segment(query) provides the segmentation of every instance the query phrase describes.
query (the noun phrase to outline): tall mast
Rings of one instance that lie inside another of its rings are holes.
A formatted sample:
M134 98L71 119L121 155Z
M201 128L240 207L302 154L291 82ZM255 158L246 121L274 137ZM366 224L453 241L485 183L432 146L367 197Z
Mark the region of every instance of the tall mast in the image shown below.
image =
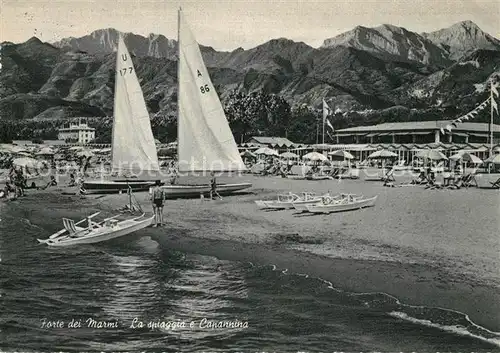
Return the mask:
M178 52L177 73L177 86L178 90L177 95L177 104L178 102L177 111L177 130L178 134L177 139L177 156L178 160L177 162L179 166L180 161L179 161L180 131L180 49L180 24L182 7L179 7L178 12Z
M323 115L323 119L322 134L322 144L325 144L325 121L326 119Z
M491 81L490 85L490 118L489 131L490 147L489 156L491 157L493 154L493 123L494 109L493 102L494 98L493 89L493 81Z
M317 117L316 122L316 144L320 143L319 142L318 140L319 138L319 120Z

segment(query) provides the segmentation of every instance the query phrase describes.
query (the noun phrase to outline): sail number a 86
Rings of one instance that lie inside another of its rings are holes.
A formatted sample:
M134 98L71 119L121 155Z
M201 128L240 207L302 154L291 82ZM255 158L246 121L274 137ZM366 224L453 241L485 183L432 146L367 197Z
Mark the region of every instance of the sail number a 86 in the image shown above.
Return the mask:
M208 93L210 90L208 84L203 85L205 86L200 86L200 92L203 94Z

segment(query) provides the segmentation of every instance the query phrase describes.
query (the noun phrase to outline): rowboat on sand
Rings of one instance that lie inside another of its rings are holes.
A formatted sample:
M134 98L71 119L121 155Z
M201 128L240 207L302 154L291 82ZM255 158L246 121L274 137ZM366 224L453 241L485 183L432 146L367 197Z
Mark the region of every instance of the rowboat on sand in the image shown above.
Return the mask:
M103 242L121 237L150 226L154 220L154 216L147 217L143 214L137 217L119 221L113 217L108 218L98 223L91 220L99 213L96 213L79 222L75 223L72 219L63 218L64 229L52 235L47 239L44 240L38 239L39 242L55 247L60 247L83 244L90 244ZM76 226L87 219L87 227L82 227Z
M146 216L136 199L133 196L130 188L128 193L129 199L129 203L125 208L129 215L120 214L106 219L100 222L93 221L93 218L97 216L100 212L95 213L78 222L67 218L63 218L63 229L53 234L47 239L37 239L40 243L55 247L60 247L83 244L89 244L98 243L122 237L129 234L150 226L154 220L154 216ZM78 226L87 220L87 227ZM143 212L140 216L133 215L137 211ZM125 219L118 220L120 217Z
M307 192L303 192L298 195L290 192L291 193L282 194L278 195L277 199L268 201L259 200L254 202L262 209L291 209L296 208L296 205L306 204L312 202L316 202L321 199L317 197L315 193Z
M314 193L307 193L306 197L300 200L293 202L293 207L298 211L303 212L307 212L307 205L311 205L320 203L326 198L330 198L333 200L339 200L347 196L343 194L335 195L337 196L332 196L328 193L324 195L317 195Z
M370 198L365 198L362 196L348 195L340 199L326 198L320 203L306 205L308 212L315 213L324 213L341 212L355 210L374 206L377 198L377 196Z

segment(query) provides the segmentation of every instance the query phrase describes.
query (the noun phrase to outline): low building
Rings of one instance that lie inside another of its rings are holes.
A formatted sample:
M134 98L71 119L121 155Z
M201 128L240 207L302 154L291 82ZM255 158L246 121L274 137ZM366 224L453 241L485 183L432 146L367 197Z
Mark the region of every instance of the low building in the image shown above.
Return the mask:
M69 143L87 144L95 139L95 129L87 125L89 124L82 122L80 119L77 123L72 122L65 126L59 129L58 138L59 140L63 140Z
M336 130L337 143L348 144L352 143L361 144L388 143L408 144L409 143L417 144L438 143L489 143L489 124L485 123L481 123L465 122L452 129L451 132L446 130L445 125L452 123L449 121L415 121L413 122L404 122L386 123L368 126L361 126L344 129ZM500 125L493 124L492 128L494 136L494 143L500 142Z
M288 149L296 147L297 145L286 138L280 137L273 137L253 136L245 143L241 146L246 146L253 147L251 146L266 147L280 149Z
M408 163L413 160L417 152L423 149L437 149L449 156L460 151L472 152L482 159L488 158L490 146L489 139L489 124L466 122L460 124L449 132L445 127L451 121L415 121L413 122L404 122L386 123L368 126L361 126L337 130L335 140L321 148L320 144L313 149L325 152L336 150L346 150L350 152L359 160L363 160L374 151L380 149L388 149L398 154L400 160L404 160ZM494 153L500 152L500 125L492 124Z

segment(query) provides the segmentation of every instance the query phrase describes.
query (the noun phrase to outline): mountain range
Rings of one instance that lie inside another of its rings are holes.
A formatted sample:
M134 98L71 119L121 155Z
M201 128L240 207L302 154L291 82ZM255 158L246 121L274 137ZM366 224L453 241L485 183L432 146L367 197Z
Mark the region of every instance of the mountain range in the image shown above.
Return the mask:
M218 51L211 47L200 45L203 57L223 102L228 98L230 92L237 90L248 93L258 91L281 95L292 105L305 104L319 108L324 97L334 110L345 112L369 112L383 116L385 111L398 111L393 120L405 120L410 110L417 120L432 111L439 119L451 118L472 108L487 97L486 83L493 75L500 75L500 41L483 31L471 21L464 21L447 28L429 33L415 33L404 28L386 24L373 28L358 26L350 31L325 40L320 49L284 38L274 39L249 50ZM34 37L23 43L2 42L2 69L0 73L0 120L37 119L61 119L79 116L99 116L112 115L114 82L115 47L119 33L116 29L102 29L80 38L66 38L54 43L44 43ZM155 34L145 36L125 32L125 42L132 56L151 116L176 117L177 72L177 41Z

